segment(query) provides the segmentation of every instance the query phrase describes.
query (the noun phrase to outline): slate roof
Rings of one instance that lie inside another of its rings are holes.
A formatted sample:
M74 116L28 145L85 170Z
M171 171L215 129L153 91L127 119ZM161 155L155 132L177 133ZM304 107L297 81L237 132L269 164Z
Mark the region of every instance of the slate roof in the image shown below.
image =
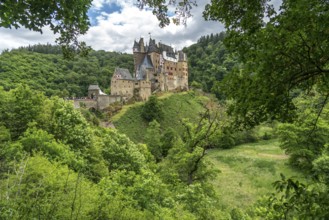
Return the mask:
M126 79L131 80L133 79L131 74L130 73L128 69L122 68L116 68L114 73L115 75L119 75L120 77L120 79Z
M160 51L160 50L156 44L154 38L152 41L151 37L149 41L148 51L149 53L154 52L155 52L159 53Z
M153 68L152 60L151 59L150 55L146 55L143 60L141 64L139 65L141 66L145 66L146 69L150 69Z
M139 65L136 76L137 80L141 80L146 79L146 73L147 75L146 69L150 69L154 68L153 64L152 63L150 55L146 55L143 60L141 64Z
M89 85L88 90L100 90L99 86L97 85Z
M99 87L98 85L89 85L88 90L98 90L100 95L106 95Z
M137 48L141 47L140 46L139 43L136 42L136 39L134 42L134 46L132 47Z

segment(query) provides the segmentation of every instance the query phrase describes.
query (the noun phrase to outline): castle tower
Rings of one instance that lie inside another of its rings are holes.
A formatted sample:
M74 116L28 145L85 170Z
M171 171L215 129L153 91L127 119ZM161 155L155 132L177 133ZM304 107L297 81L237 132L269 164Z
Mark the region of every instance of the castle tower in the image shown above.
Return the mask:
M140 38L139 44L140 48L140 52L144 53L145 52L145 48L144 39L142 38Z
M143 38L140 38L139 42L135 41L134 40L133 50L134 68L133 76L136 78L137 76L137 70L139 66L142 62L144 58L146 53L145 49L144 40Z

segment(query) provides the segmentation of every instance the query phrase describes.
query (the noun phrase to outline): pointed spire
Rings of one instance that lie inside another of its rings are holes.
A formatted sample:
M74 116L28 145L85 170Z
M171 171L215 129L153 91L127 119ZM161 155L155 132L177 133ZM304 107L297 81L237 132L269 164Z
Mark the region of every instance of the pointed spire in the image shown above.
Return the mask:
M139 52L145 52L144 38L143 40L142 36L139 41L139 45L140 47Z

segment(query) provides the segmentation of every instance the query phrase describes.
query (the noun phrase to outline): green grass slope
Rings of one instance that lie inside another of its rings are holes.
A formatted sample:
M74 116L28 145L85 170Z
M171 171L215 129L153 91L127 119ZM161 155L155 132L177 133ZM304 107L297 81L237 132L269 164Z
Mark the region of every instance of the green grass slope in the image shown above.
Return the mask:
M183 130L181 123L181 119L186 118L190 119L192 121L197 121L199 117L200 113L204 111L204 104L210 101L208 97L196 94L192 91L188 92L178 93L169 93L159 97L159 100L162 105L163 110L164 114L164 118L160 121L161 127L164 130L170 128L174 129L179 135ZM148 126L148 124L141 116L142 109L143 107L143 103L135 103L135 104L126 106L122 109L120 113L112 118L112 122L119 131L126 134L130 139L136 142L143 142L145 133Z
M280 173L282 173L288 177L294 176L302 178L301 174L294 170L287 164L288 160L288 156L279 148L279 142L276 140L270 140L268 141L261 141L257 143L247 144L241 145L232 149L226 150L210 150L207 155L207 159L213 163L215 167L221 171L216 178L212 182L219 195L223 209L229 209L238 208L246 210L249 206L253 204L262 196L275 192L272 183L280 179Z

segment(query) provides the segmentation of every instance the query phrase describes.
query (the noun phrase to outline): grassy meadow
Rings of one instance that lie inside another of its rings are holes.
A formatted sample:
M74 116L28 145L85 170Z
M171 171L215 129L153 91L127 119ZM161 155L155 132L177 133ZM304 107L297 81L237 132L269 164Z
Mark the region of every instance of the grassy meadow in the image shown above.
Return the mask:
M162 107L164 115L163 119L159 122L163 130L170 128L174 129L178 134L181 134L183 128L180 119L186 118L192 121L197 121L199 118L199 114L205 110L204 105L210 101L209 97L198 95L193 92L184 92L175 94L171 93L165 93L158 97ZM116 129L125 134L132 140L136 142L143 142L144 138L145 132L149 124L141 117L142 108L144 103L138 102L131 105L124 106L122 110L118 114L111 118L112 123L115 125Z
M295 176L299 178L303 178L301 174L291 168L287 163L288 157L279 147L279 142L276 140L267 140L249 144L244 144L228 150L210 150L207 155L207 159L214 164L214 167L220 171L216 178L212 182L219 196L223 209L227 209L240 208L238 209L246 210L257 201L260 197L274 192L274 189L272 185L273 182L280 179L280 173L283 173L287 177Z

